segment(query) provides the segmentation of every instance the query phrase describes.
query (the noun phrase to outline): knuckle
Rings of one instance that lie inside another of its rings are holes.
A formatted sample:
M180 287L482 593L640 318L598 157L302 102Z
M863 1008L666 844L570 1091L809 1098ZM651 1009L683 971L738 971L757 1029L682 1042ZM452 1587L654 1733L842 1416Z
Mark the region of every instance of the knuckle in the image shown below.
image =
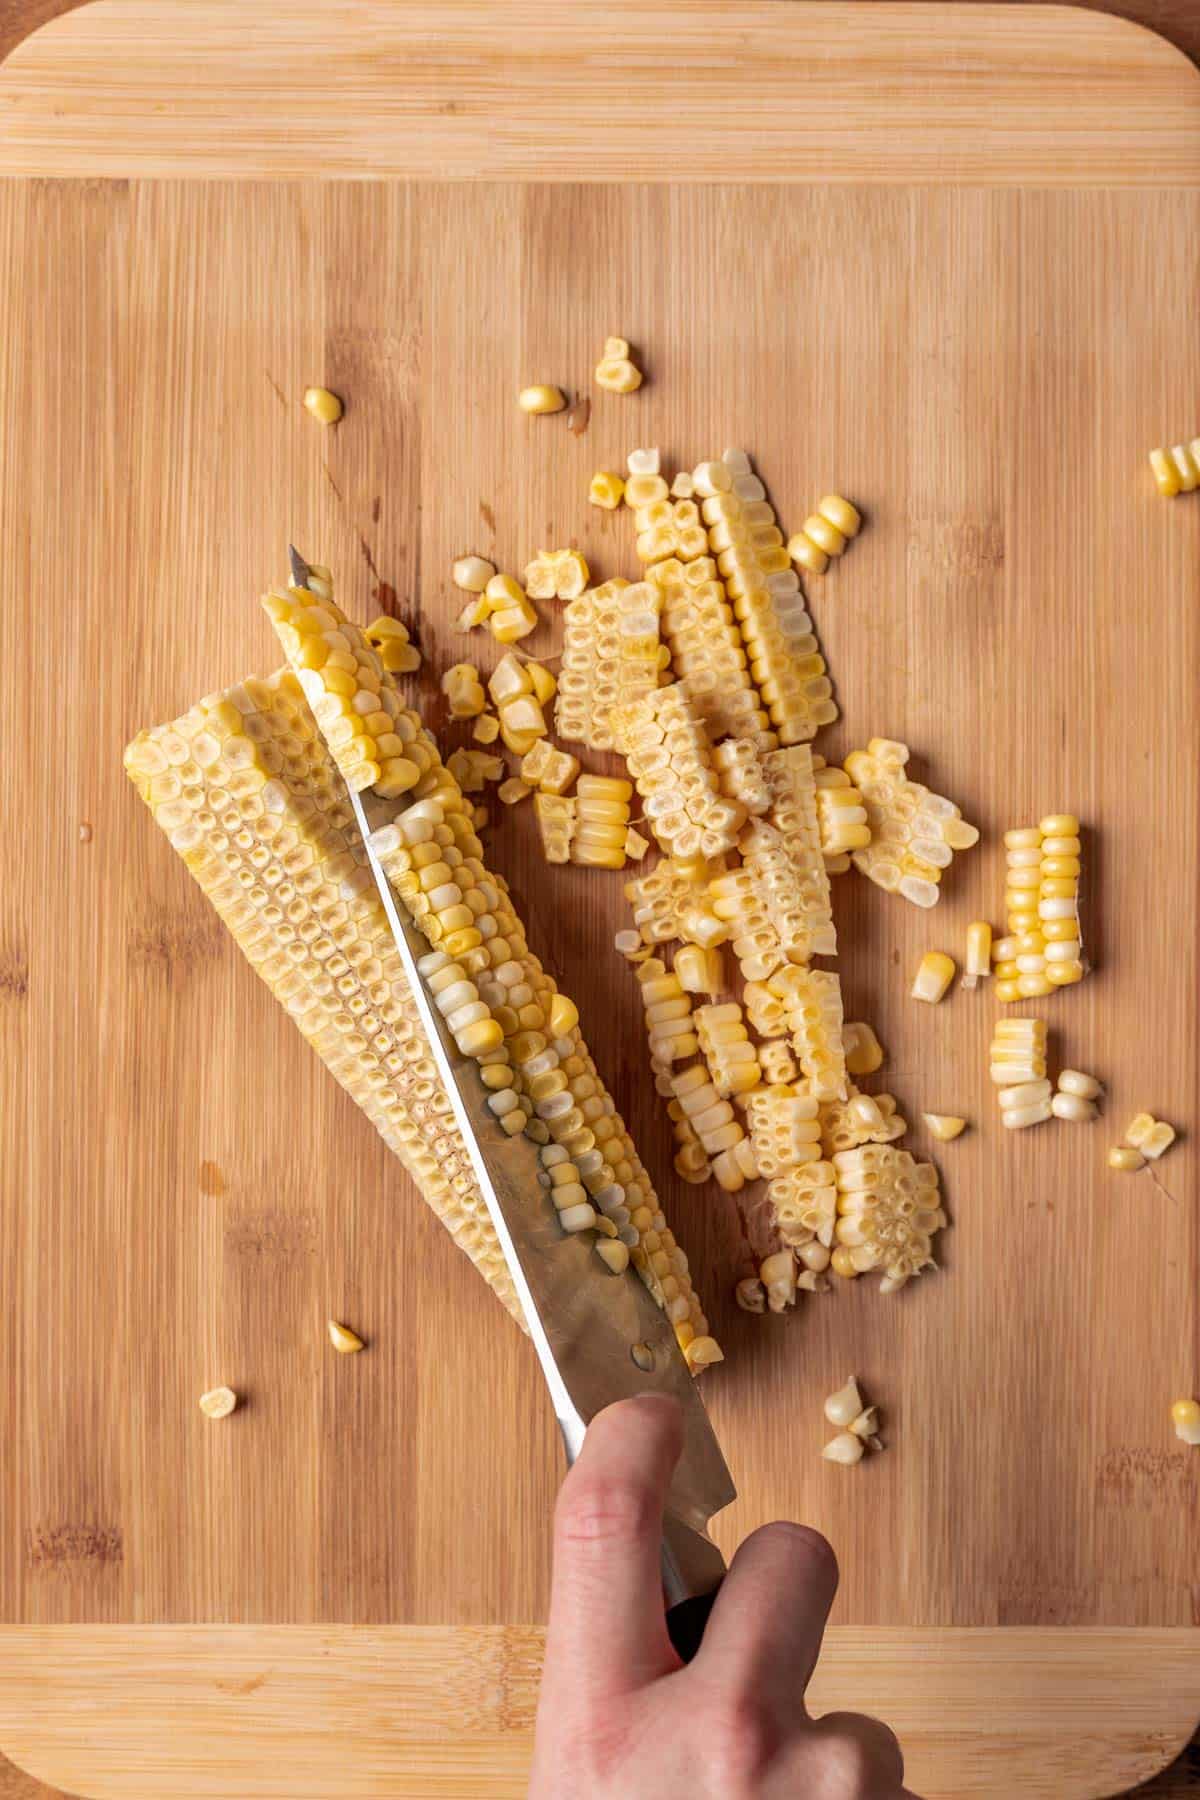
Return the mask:
M564 1484L556 1509L556 1525L560 1540L568 1544L593 1543L609 1545L638 1539L654 1526L652 1496L636 1482L623 1477L610 1475L600 1478L594 1476L572 1477Z

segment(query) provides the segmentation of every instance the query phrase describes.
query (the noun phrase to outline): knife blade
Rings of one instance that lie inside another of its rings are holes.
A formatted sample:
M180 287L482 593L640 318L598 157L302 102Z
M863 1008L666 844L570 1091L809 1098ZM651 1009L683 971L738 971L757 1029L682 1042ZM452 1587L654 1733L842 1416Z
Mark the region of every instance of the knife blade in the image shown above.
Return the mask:
M620 1277L602 1269L587 1234L564 1234L540 1181L537 1148L527 1137L508 1137L489 1108L476 1063L458 1050L417 966L429 948L398 904L372 843L372 833L393 820L396 805L346 789L375 884L418 1014L505 1259L546 1382L570 1463L579 1452L587 1424L604 1405L649 1391L673 1395L683 1414L684 1448L669 1489L664 1520L662 1560L663 1588L669 1607L677 1608L672 1633L682 1654L695 1650L712 1597L724 1573L724 1560L707 1533L708 1520L736 1497L736 1490L705 1409L667 1318L632 1269ZM294 585L307 586L308 567L292 546L288 546Z

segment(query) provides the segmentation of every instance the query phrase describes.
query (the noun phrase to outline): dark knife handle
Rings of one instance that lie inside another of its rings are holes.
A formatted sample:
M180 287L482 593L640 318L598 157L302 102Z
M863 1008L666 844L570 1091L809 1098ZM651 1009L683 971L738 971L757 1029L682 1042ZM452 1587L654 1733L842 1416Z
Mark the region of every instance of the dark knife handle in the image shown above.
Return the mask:
M720 1586L705 1594L695 1596L680 1602L666 1611L666 1621L670 1640L678 1655L685 1664L692 1660L700 1648L707 1623Z

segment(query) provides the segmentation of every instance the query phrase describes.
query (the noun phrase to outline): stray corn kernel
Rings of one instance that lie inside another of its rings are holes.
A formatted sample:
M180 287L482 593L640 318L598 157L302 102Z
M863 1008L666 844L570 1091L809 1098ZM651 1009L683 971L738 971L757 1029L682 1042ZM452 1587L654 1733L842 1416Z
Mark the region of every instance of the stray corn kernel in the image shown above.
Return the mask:
M476 718L472 733L473 738L478 742L485 745L494 743L499 735L500 729L500 721L495 714L485 711Z
M1127 1172L1135 1171L1145 1166L1145 1159L1140 1150L1126 1145L1118 1145L1109 1149L1107 1161L1110 1167L1116 1170Z
M531 683L534 696L543 707L553 698L557 690L557 681L551 671L535 660L531 659L525 662L526 675Z
M238 1403L238 1395L229 1387L218 1387L201 1395L199 1401L200 1410L209 1418L218 1419L226 1417L234 1411Z
M310 387L305 390L303 404L313 417L326 426L336 423L343 415L344 407L340 398L329 390L319 387Z
M975 921L968 925L966 954L962 985L966 989L974 989L980 980L989 977L991 973L992 931L990 923L983 921Z
M819 575L825 571L831 556L841 556L848 540L857 534L861 526L861 517L854 505L837 495L827 495L819 502L816 512L807 519L799 532L790 539L787 545L788 556L808 572Z
M442 678L441 688L449 703L451 716L456 719L476 718L485 711L487 697L480 681L478 669L470 663L459 663L447 669Z
M1124 1134L1124 1143L1138 1149L1147 1160L1157 1160L1175 1140L1175 1131L1169 1124L1157 1120L1149 1113L1140 1113L1131 1121Z
M766 1312L766 1292L760 1279L756 1276L749 1276L738 1281L735 1288L735 1300L740 1309L751 1313L760 1315Z
M619 507L624 494L625 484L624 479L617 474L609 471L597 471L592 477L589 485L588 500L591 505L607 510L614 510Z
M1175 1401L1170 1409L1176 1436L1189 1445L1200 1445L1200 1404L1194 1398L1183 1398Z
M863 1411L863 1404L856 1380L852 1375L840 1390L826 1397L823 1406L824 1416L832 1424L840 1428L849 1428L851 1424Z
M844 1466L852 1466L861 1461L864 1454L864 1446L861 1438L847 1430L841 1432L826 1444L822 1452L823 1459Z
M353 1330L331 1318L327 1324L328 1335L335 1350L343 1354L354 1354L364 1349L364 1341Z
M598 385L608 390L623 394L634 391L642 385L643 375L632 361L628 341L620 337L608 337L605 342L603 354L595 370L595 379Z
M1054 1094L1051 1100L1051 1112L1057 1118L1073 1122L1090 1122L1098 1116L1097 1108L1093 1103L1072 1093L1059 1091Z
M1200 483L1200 438L1195 438L1188 444L1180 444L1173 447L1156 449L1149 452L1149 459L1159 493L1164 497L1176 497L1179 493L1194 491Z
M550 385L535 385L522 389L518 396L518 404L521 410L530 415L537 415L555 413L564 409L566 405L565 395L558 387Z
M965 1129L967 1121L962 1117L925 1112L921 1115L932 1136L938 1141L949 1142L959 1137Z
M847 1072L854 1075L863 1075L877 1072L884 1062L884 1052L871 1025L861 1022L849 1022L843 1026L843 1039Z
M1085 1100L1094 1101L1101 1097L1104 1091L1101 1083L1094 1076L1069 1068L1061 1071L1057 1080L1057 1087L1060 1092L1073 1095Z
M649 840L640 834L634 827L630 826L627 830L625 838L625 856L629 860L639 861L643 859L650 847Z
M452 566L451 574L454 584L462 590L481 594L486 588L488 583L497 572L495 565L491 562L476 555L467 555L455 560Z
M628 1269L630 1260L629 1251L625 1244L617 1238L600 1238L595 1245L596 1253L614 1274L622 1274Z
M947 992L956 972L956 965L950 956L942 952L928 952L922 957L911 990L912 998L932 1004L938 1003Z
M528 784L516 777L510 777L500 784L497 790L498 797L503 804L511 806L526 798L533 790Z

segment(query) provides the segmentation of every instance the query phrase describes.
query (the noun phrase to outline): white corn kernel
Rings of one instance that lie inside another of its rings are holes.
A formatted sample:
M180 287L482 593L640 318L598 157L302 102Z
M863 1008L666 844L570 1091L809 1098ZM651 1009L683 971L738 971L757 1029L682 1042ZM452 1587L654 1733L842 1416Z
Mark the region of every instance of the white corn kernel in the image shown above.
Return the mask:
M475 555L467 555L455 560L451 572L454 585L465 591L480 594L486 589L488 583L497 573L494 563Z
M1143 1168L1146 1160L1139 1149L1124 1145L1110 1147L1107 1160L1110 1167L1123 1172L1131 1172Z
M848 1428L864 1409L855 1377L851 1376L841 1389L827 1396L823 1405L824 1416L832 1424L841 1428Z
M1048 1120L1052 1116L1050 1101L1043 1101L1004 1111L1001 1116L1004 1127L1011 1130L1026 1128Z
M943 952L928 952L922 958L915 977L911 991L911 998L932 1004L939 1002L948 990L956 971L954 960Z
M226 1417L234 1411L238 1403L238 1397L234 1391L227 1387L219 1387L201 1394L199 1401L200 1410L209 1418L218 1419Z
M1059 1092L1076 1096L1085 1100L1094 1101L1103 1095L1103 1086L1094 1076L1072 1069L1063 1069L1056 1080Z
M1074 1122L1088 1122L1098 1117L1097 1110L1094 1104L1073 1094L1059 1091L1055 1093L1051 1100L1051 1108L1053 1115L1057 1118Z
M1179 1439L1192 1446L1200 1445L1200 1404L1193 1398L1180 1398L1172 1404L1171 1413L1175 1434Z
M862 1460L864 1449L862 1440L847 1430L840 1433L827 1443L822 1452L823 1459L845 1466L853 1466Z

